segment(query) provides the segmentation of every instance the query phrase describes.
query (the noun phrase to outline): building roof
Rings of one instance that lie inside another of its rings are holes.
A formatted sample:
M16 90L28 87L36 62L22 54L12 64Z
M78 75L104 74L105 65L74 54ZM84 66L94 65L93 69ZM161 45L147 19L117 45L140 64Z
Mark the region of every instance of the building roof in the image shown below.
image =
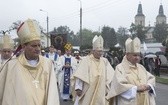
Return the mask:
M142 5L141 2L138 6L138 7L137 15L135 16L144 16L142 9Z
M150 53L163 52L165 51L165 46L162 45L162 43L145 43L145 44L147 48L146 52L144 49L144 44L141 44L141 52L144 53Z

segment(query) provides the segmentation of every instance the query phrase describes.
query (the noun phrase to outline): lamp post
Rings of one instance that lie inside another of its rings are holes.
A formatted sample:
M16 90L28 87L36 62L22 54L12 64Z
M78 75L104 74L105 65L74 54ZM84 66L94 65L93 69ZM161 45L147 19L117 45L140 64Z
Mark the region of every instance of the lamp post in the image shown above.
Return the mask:
M83 1L79 0L80 2L80 47L83 43L82 36L82 2Z
M46 17L47 25L47 47L49 47L49 37L48 33L49 29L49 21L48 12L44 10L40 9L40 11L48 13L47 14L47 19Z

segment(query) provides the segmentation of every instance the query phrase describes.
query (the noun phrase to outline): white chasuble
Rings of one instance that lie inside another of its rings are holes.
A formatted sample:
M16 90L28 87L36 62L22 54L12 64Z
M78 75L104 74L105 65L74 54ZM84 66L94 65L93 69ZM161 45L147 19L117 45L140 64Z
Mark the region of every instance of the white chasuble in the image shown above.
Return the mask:
M74 74L72 79L72 83L73 82L79 79L80 80L83 82L82 95L82 96L76 98L78 101L77 105L107 105L108 102L106 101L105 97L109 89L109 86L112 81L113 75L114 70L113 69L107 59L106 59L102 57L99 59L95 59L93 55L90 55L85 58L83 58L78 68Z
M12 60L7 63L2 70L2 72L0 74L0 85L2 86L0 89L0 105L60 105L59 100L58 92L57 88L56 79L52 62L46 58L41 56L39 56L39 60L36 66L31 66L26 59L23 53L19 57Z
M145 84L150 86L153 87L155 86L155 80L154 76L147 72L143 66L139 64L136 64L136 66L132 65L126 58L127 57L124 57L122 62L117 66L114 75L113 82L112 82L110 91L107 96L107 99L116 98L115 105L155 105L154 95L155 91L154 89L152 90L153 92L148 91L142 92L137 92L137 86ZM128 95L129 94L133 96L129 99L128 99L126 95ZM124 96L125 95L125 98Z

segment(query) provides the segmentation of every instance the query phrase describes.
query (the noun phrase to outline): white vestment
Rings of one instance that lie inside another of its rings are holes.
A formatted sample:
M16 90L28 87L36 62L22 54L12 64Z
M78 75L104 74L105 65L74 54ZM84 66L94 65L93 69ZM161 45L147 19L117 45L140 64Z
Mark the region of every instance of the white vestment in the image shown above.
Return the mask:
M79 66L74 74L72 78L72 82L76 82L74 88L74 89L78 89L82 90L82 94L79 98L77 95L75 102L75 105L108 105L108 103L105 98L105 97L108 92L110 88L110 85L112 81L114 71L112 67L106 58L101 57L100 59L95 59L93 55L86 56L88 57L83 58Z
M68 85L70 89L69 90L69 94L63 94L64 83L65 81L64 80L65 68L62 67L65 65L65 58L70 58L71 59L71 63L70 66L71 64L70 72L70 76L68 80L69 82L70 80L71 75L72 77L73 72L75 72L77 66L77 62L75 58L70 55L71 56L67 56L66 54L62 56L59 58L59 61L57 65L57 68L59 72L59 78L58 83L59 81L59 87L61 95L61 98L64 99L69 99L70 93L71 95L71 89L72 91L71 86L71 84L68 84Z
M45 55L45 56L51 60L52 60L52 61L54 65L54 69L56 76L56 77L58 81L58 77L59 73L57 68L57 64L59 60L59 55L56 53L50 53L50 52Z
M21 54L20 56L11 60L5 65L0 73L0 87L1 85L0 92L0 105L60 105L59 101L59 97L57 87L56 79L54 71L53 63L48 59L44 57L40 56L39 55L39 59L37 63L33 61L29 61L25 58L24 54Z
M146 70L143 66L137 63L136 66L131 64L127 59L126 56L122 59L124 60L118 65L117 66L114 75L113 82L112 82L110 91L107 96L106 98L109 100L110 99L115 99L115 104L113 105L155 105L155 98L154 100L155 92L155 88L154 90L155 82L155 77L148 72ZM152 88L148 91L140 92L137 92L137 86L141 85L145 85L143 84L148 85ZM112 102L111 104L113 104Z

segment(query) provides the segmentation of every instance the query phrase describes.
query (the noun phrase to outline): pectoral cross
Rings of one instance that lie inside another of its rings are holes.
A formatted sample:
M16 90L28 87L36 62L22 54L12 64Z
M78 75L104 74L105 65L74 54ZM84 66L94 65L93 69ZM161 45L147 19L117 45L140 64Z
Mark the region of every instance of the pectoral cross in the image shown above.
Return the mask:
M34 87L38 88L39 81L35 80L31 82L36 86Z

